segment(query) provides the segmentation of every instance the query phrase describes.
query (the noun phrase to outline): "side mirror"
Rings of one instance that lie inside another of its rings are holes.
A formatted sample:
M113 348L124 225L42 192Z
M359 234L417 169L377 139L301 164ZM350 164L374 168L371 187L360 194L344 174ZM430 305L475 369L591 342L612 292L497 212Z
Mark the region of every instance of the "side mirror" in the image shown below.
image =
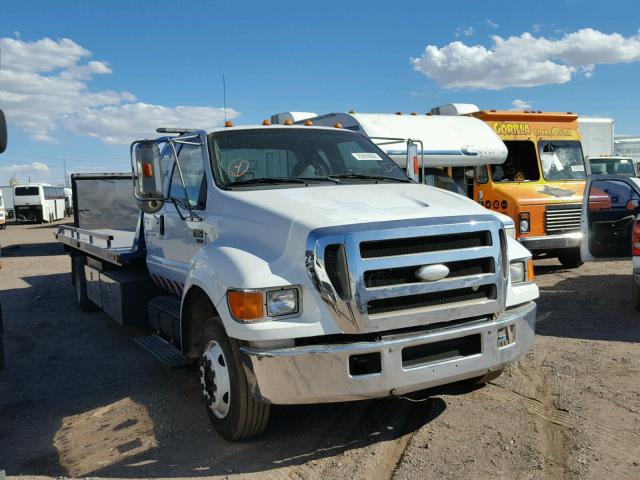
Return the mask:
M152 141L139 141L133 143L131 147L132 163L134 178L134 195L139 205L140 209L147 213L154 213L162 208L164 202L164 198L162 188L162 174L160 164L161 153L158 145Z
M8 138L6 120L3 112L0 109L0 153L2 153L6 150Z

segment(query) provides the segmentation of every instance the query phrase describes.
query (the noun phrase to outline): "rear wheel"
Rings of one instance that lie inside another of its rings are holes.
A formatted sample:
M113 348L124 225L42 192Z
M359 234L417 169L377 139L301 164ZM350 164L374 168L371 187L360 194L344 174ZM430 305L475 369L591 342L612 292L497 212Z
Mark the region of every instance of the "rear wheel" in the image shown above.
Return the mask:
M84 312L89 312L98 310L98 308L89 298L87 294L87 287L84 267L86 262L86 257L78 256L73 258L73 267L74 281L76 292L77 304L79 309Z
M229 441L237 441L254 436L262 432L267 424L270 412L270 405L259 400L251 392L242 365L237 341L229 338L226 334L218 317L213 317L209 320L203 336L203 346L200 358L199 375L202 388L202 393L210 420L219 434Z
M571 269L580 267L583 263L581 257L580 248L564 249L562 252L558 254L558 259L562 265L566 268Z
M639 310L640 312L640 287L636 281L634 277L632 280L632 294L633 306L635 310Z

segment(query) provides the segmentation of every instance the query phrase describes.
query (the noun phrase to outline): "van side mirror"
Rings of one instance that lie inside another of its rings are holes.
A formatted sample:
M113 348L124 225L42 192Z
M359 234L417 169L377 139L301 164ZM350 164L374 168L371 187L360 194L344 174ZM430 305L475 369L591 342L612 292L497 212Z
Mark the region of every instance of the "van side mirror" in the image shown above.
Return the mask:
M0 153L2 153L6 150L8 139L6 120L4 113L0 109Z
M160 150L156 142L146 140L134 142L131 147L131 152L134 181L134 195L141 209L147 213L154 213L162 208L164 201L162 186L162 173L160 165Z

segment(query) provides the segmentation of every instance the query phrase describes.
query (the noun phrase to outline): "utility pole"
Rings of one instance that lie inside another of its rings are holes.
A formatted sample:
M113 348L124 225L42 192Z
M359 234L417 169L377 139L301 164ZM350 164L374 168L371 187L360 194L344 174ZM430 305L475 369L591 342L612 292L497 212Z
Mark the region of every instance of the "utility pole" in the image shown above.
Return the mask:
M66 158L63 159L64 173L64 186L67 187L69 186L68 183L67 169L66 162Z

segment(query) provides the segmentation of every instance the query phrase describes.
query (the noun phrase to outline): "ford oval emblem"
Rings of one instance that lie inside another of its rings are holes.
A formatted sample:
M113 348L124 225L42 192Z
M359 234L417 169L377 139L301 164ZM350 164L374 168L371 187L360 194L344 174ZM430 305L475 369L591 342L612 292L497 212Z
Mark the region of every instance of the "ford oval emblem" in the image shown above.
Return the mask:
M436 264L424 266L416 270L415 274L418 279L422 281L429 282L440 280L448 276L450 270L446 265L442 264Z

